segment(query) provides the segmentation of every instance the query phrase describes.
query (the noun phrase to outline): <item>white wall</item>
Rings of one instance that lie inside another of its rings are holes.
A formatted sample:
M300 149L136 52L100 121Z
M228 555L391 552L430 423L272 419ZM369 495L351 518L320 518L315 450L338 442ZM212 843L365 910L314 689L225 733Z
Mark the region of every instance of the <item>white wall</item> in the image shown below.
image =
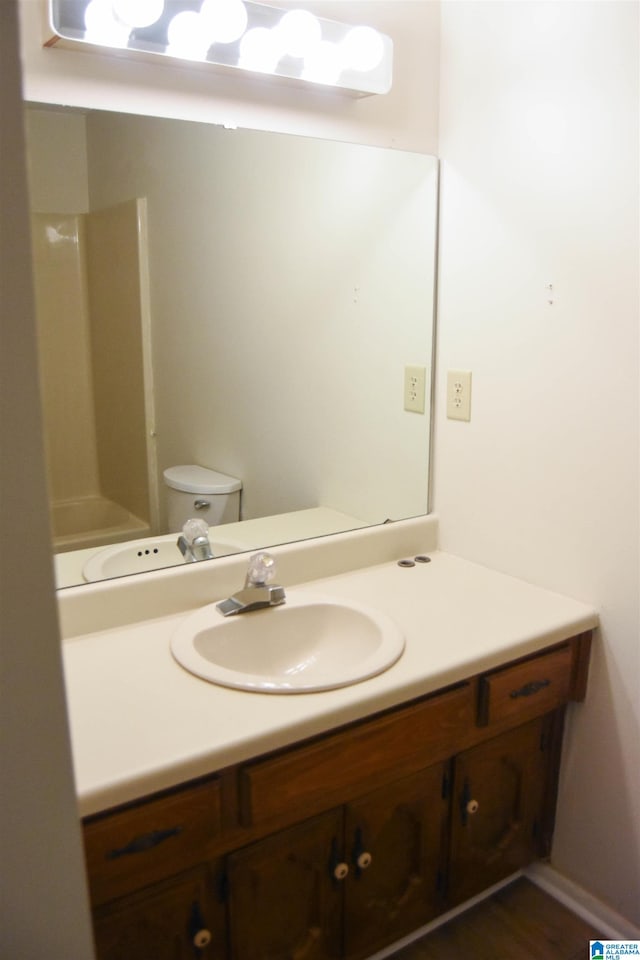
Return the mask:
M243 78L236 74L231 78L189 65L182 67L161 62L131 62L120 57L41 46L51 35L43 16L45 5L35 0L20 0L25 99L143 114L236 124L242 127L288 132L427 153L437 153L438 69L438 38L439 4L430 0L314 0L303 5L325 17L348 23L366 23L390 35L394 45L394 87L388 95L355 99L323 90L311 90Z
M603 628L596 641L587 702L570 711L553 858L554 865L636 923L640 923L640 676L638 534L638 3L560 2L445 2L442 11L441 139L442 177L441 264L439 316L439 401L444 397L447 368L473 370L472 422L447 421L439 402L435 452L435 507L442 520L442 548L597 605Z
M8 0L0 3L0 132L0 381L0 612L0 765L2 780L0 795L0 861L3 881L0 899L0 956L19 960L40 960L44 957L87 960L93 956L80 833L73 784L48 530L47 501L44 475L33 300L31 292L29 230L21 109L16 5Z

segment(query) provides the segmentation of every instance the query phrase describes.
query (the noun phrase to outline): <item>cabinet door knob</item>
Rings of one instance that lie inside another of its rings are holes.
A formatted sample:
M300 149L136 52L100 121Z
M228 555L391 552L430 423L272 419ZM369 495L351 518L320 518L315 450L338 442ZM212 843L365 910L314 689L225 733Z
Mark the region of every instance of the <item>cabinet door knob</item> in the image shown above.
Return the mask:
M212 935L210 931L206 929L201 929L194 934L193 941L195 948L202 949L206 947L211 943Z
M352 862L356 868L355 875L357 879L363 871L370 867L373 859L372 854L365 848L365 844L363 838L363 830L359 827L355 829L353 846L351 853Z
M349 872L349 865L340 858L345 854L335 836L331 844L331 854L328 866L329 868L329 873L333 880L340 881L344 880L347 876Z
M212 933L206 928L198 900L192 903L189 927L189 932L192 938L192 942L196 950L203 950L212 942Z
M349 867L347 863L343 862L338 862L334 867L333 871L333 875L336 880L344 880L347 876L349 872Z
M459 807L462 826L468 825L468 818L476 813L479 808L479 802L473 798L469 779L465 778L463 784Z

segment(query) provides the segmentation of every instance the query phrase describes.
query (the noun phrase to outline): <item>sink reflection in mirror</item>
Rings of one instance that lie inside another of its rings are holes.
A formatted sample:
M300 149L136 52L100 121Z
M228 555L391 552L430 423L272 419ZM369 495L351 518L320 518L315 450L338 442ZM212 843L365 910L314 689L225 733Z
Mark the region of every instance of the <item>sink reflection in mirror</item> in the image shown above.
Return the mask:
M372 607L294 589L287 592L286 603L225 619L213 603L192 613L179 624L171 639L171 650L176 661L189 672L214 684L257 693L287 694L317 692L351 685L373 677L389 669L402 655L405 643L402 631L391 618Z
M67 538L61 548L71 552L169 531L162 476L169 466L194 462L243 480L241 519L248 521L323 507L367 525L427 513L438 165L434 157L395 150L251 130L227 130L212 124L29 104L26 111L31 205L34 218L35 276L47 454L54 522L61 521L57 504L76 505L71 523L78 547ZM425 368L425 414L403 409L404 366ZM119 509L131 530L75 530L81 515L105 514L112 527ZM288 541L278 532L250 545L260 547ZM135 272L115 281L111 271L133 265ZM89 497L100 510L80 510ZM64 278L54 274L64 259Z
M187 563L179 548L174 534L163 537L149 538L117 544L98 551L89 557L82 569L84 579L88 582L93 582ZM214 558L250 550L252 545L217 537L212 527L209 541Z

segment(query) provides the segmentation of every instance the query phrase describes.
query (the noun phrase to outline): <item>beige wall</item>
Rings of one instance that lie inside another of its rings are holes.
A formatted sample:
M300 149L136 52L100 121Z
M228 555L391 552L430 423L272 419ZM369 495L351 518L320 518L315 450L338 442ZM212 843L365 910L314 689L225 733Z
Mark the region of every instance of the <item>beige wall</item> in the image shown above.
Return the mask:
M25 128L29 147L28 158L28 174L30 203L33 213L80 214L89 210L87 154L86 149L86 122L84 113L73 113L47 109L35 113L25 112Z
M15 3L6 0L0 4L0 62L3 66L0 87L0 170L0 418L0 674L1 684L0 767L3 775L0 796L0 860L3 880L0 901L0 955L9 959L40 960L44 957L89 960L93 955L79 826L74 792L49 542L36 353L34 309L30 286L30 248L20 93L20 74Z
M443 4L441 103L442 208L439 325L439 400L444 397L447 368L473 370L472 422L447 421L440 401L437 421L435 507L440 516L443 548L598 606L603 628L596 641L587 703L570 712L552 864L638 924L640 920L640 677L638 532L638 169L638 4L573 2L483 3L456 2Z

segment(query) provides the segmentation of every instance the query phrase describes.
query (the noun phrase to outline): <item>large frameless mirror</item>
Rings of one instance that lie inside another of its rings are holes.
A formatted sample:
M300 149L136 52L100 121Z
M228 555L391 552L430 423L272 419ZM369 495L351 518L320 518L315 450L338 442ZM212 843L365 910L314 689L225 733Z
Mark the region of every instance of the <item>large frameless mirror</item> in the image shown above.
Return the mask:
M182 520L203 517L209 521L212 552L217 556L427 513L437 208L437 160L431 156L281 134L227 129L209 124L95 111L68 110L29 104L26 109L36 292L54 547L59 587L185 562L177 543Z

